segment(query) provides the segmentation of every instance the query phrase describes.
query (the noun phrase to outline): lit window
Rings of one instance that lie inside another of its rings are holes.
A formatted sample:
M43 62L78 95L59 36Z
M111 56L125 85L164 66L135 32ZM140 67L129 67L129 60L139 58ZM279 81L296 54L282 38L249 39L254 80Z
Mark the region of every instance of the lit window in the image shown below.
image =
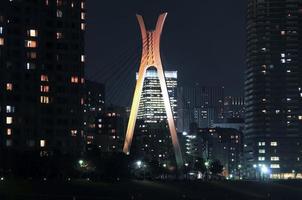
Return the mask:
M77 134L77 130L71 130L71 136L76 136Z
M14 113L14 107L9 105L7 105L6 108L6 113Z
M48 76L46 75L41 75L41 77L40 77L42 82L48 82Z
M0 46L4 45L4 39L0 37Z
M276 141L274 141L269 144L272 146L277 146L278 145Z
M36 48L37 46L37 42L32 40L25 40L25 47L30 48Z
M85 23L81 23L81 30L85 30Z
M40 140L40 147L45 147L46 145L46 141L44 140Z
M78 83L79 81L78 77L74 76L72 76L71 79L71 83Z
M280 113L280 110L275 110L275 113L278 114Z
M45 0L45 3L48 7L49 4L49 0Z
M11 83L7 83L6 86L6 90L11 91L13 90L13 84Z
M258 157L258 161L265 161L265 157Z
M81 62L85 62L85 55L81 55Z
M3 27L0 26L0 34L3 34Z
M259 149L259 153L265 153L265 149Z
M57 10L57 14L55 15L59 18L62 18L63 14L61 10Z
M297 119L302 120L302 116L301 115L297 117L299 118Z
M63 37L63 33L61 32L57 32L56 35L57 40L58 39L62 39Z
M35 69L36 67L35 63L27 63L26 65L26 69L29 70Z
M6 132L6 133L8 136L12 135L12 129L10 128L8 128Z
M83 2L81 2L81 9L84 9L85 7L85 3Z
M41 93L42 92L47 92L45 93L49 92L49 86L45 86L41 85L40 88Z
M47 96L40 96L40 102L43 104L49 104L49 97Z
M271 161L279 161L279 157L273 156L275 157L271 157Z
M6 117L6 124L12 124L13 122L13 118L11 117Z
M274 169L275 168L280 168L280 165L278 164L272 164L271 163L270 168Z
M285 35L286 32L285 31L281 31L281 35Z
M27 31L28 35L28 36L33 37L37 37L38 35L38 31L34 29L31 29Z
M258 142L258 146L265 146L265 142Z
M85 20L85 13L83 12L81 12L81 19L84 20Z

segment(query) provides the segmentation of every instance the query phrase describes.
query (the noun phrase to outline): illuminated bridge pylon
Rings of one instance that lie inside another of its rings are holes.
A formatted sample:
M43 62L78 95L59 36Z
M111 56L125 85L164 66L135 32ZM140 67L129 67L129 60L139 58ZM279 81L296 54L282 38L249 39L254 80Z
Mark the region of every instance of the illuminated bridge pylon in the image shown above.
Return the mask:
M183 168L183 161L180 147L178 139L172 110L167 89L166 83L164 75L164 71L162 66L160 54L160 39L165 19L166 19L167 13L162 13L158 18L156 25L155 30L146 30L145 24L142 15L136 15L141 30L143 46L142 51L142 56L139 70L136 85L130 113L124 145L123 150L124 153L129 154L136 122L143 86L144 81L146 74L147 69L151 67L156 68L160 84L163 99L167 118L170 133L172 140L176 161L178 168Z

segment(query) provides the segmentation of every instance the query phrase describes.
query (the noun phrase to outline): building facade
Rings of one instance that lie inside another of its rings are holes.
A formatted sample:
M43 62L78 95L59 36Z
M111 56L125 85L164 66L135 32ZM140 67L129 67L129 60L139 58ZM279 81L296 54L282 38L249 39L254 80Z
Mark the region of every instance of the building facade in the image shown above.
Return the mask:
M270 178L302 178L302 78L302 41L301 37L302 25L302 0L249 0L247 12L247 63L245 85L245 102L246 106L245 121L245 154L247 173L247 177L254 177L259 173L263 167L268 168Z
M40 151L41 156L50 154L55 151L74 154L82 150L83 128L83 112L84 96L83 92L84 76L84 64L85 60L84 49L85 14L85 4L83 0L56 0L32 1L18 0L14 1L8 0L2 0L0 8L0 141L2 149L16 150L20 152L31 151Z
M205 161L210 162L215 160L219 160L223 166L224 170L223 174L227 177L232 178L240 178L242 175L241 168L242 170L242 164L241 166L243 144L242 143L242 132L235 129L229 128L199 128L195 125L191 126L191 130L187 133L183 134L184 150L184 155L186 162L192 163L199 158L201 158Z
M148 69L146 73L145 81L144 82L142 94L139 107L138 115L137 119L143 119L147 123L156 123L162 121L167 118L163 99L159 81L156 70L152 69ZM165 71L164 73L171 105L174 119L178 118L177 117L177 71Z
M98 148L100 141L96 140L98 139L98 134L99 130L103 127L103 118L105 111L105 85L100 83L95 82L86 80L85 85L85 93L84 116L84 132L86 145L86 149L88 150L96 148Z
M204 128L209 127L214 123L218 123L223 121L224 95L224 88L222 87L214 86L210 87L206 86L201 86L197 84L193 86L185 86L179 87L178 94L178 116L177 125L178 131L183 132L188 132L191 123L196 123L200 127Z

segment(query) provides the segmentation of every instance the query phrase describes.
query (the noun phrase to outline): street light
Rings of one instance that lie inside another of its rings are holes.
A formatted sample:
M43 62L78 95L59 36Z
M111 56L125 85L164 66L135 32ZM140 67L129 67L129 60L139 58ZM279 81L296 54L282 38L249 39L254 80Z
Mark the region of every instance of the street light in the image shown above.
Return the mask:
M81 158L78 162L81 167L84 163L84 162Z
M142 160L141 162L140 160L136 162L137 167L140 168L142 164Z

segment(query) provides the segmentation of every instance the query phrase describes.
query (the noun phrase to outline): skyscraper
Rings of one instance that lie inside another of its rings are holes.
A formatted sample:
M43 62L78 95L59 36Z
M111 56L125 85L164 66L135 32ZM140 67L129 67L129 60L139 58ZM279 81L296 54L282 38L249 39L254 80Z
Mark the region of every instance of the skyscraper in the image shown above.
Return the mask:
M248 169L247 176L251 177L257 175L262 166L270 167L271 178L287 178L302 177L302 81L302 62L301 58L302 50L301 27L302 13L302 0L285 0L248 0L247 27L247 64L245 86L245 101L246 105L245 124L245 154L246 164Z
M178 94L178 113L179 117L177 123L178 132L189 131L189 127L191 123L196 123L199 127L203 128L210 127L213 123L217 123L223 121L223 111L224 91L224 87L212 86L200 86L198 83L193 86L185 86L179 87Z
M81 151L81 144L83 132L83 121L82 117L84 101L83 97L84 71L84 64L85 60L84 51L85 5L83 0L58 0L28 1L20 0L16 1L2 0L0 8L0 107L0 141L2 148L14 150L21 152L28 151L39 151L41 156L48 155L55 151L59 151L63 153L75 153Z
M144 82L142 94L139 109L138 115L138 119L143 119L147 123L156 123L165 119L166 119L166 114L163 97L162 96L160 85L158 77L156 70L148 69L146 75L145 81ZM167 87L168 93L170 98L170 102L174 118L178 117L177 116L177 71L164 71Z
M84 132L86 139L86 146L88 150L90 150L96 148L100 145L99 136L99 132L102 127L103 129L103 116L105 112L105 85L100 83L95 82L86 80L85 85L85 92L84 115Z

